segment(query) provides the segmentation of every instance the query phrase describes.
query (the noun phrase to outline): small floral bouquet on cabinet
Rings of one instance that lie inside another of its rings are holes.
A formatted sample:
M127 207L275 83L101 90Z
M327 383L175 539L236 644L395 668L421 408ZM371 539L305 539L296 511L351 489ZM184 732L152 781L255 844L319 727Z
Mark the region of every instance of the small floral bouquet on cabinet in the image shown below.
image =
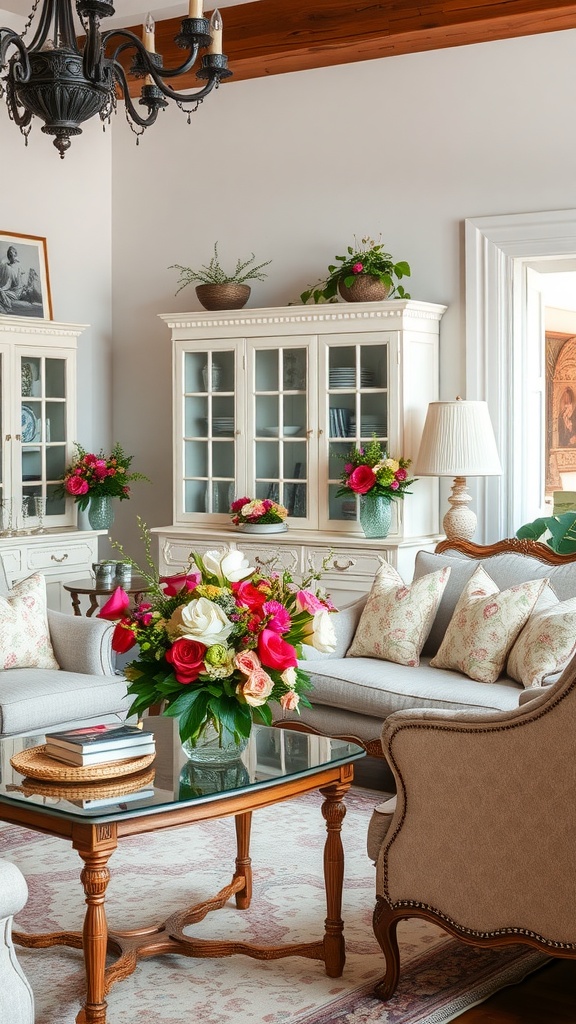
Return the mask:
M72 496L79 507L83 511L87 508L92 497L111 497L123 500L130 498L130 482L138 480L150 482L148 477L138 472L129 472L134 457L126 455L120 443L115 443L109 456L102 451L97 454L89 453L75 441L76 456L67 468L57 492L58 497Z
M236 525L250 524L254 525L283 524L288 516L288 510L282 505L270 499L254 499L243 497L232 502L230 510L232 515L232 522Z
M141 713L151 706L165 701L164 715L178 718L181 741L197 742L209 724L222 736L248 737L253 722L269 725L273 719L270 703L277 702L282 709L298 711L300 705L311 706L305 694L311 687L309 676L297 665L305 643L322 652L332 652L336 642L330 614L336 610L323 589L313 585L325 567L296 584L286 570L264 574L252 566L240 550L223 549L191 554L188 569L180 575L158 578L150 554L150 540L146 539L147 559L154 572L148 573L133 563L136 572L147 581L150 597L131 610L129 597L119 586L99 613L99 617L117 621L111 647L122 654L138 644L139 656L124 669L133 703L129 713Z
M411 460L402 458L394 459L389 457L375 436L366 446L351 449L346 456L342 456L346 461L341 479L342 485L337 492L337 496L349 496L351 491L360 495L382 496L389 498L403 499L406 493L411 493L406 489L415 482L414 478L410 479L408 472Z

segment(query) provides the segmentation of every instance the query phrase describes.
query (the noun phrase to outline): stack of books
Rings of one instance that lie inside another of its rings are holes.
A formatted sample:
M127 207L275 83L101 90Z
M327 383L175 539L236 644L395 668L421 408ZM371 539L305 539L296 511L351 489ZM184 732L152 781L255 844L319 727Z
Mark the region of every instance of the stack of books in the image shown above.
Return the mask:
M94 727L82 728L47 734L46 739L45 754L65 764L76 766L87 766L104 764L131 759L155 753L154 733L132 726L113 726L100 725Z

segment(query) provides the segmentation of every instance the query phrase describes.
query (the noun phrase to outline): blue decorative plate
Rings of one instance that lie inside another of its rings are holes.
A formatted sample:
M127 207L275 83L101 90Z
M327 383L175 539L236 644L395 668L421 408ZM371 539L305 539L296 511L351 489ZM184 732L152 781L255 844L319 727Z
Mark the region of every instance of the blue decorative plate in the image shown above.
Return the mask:
M29 406L23 404L21 414L21 434L23 442L29 442L35 439L38 423L37 417Z

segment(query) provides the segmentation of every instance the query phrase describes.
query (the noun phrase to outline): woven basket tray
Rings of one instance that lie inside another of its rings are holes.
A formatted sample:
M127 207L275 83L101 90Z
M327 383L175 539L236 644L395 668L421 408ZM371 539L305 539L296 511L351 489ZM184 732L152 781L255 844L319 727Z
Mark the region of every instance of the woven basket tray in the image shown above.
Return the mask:
M25 778L19 788L26 796L37 795L73 800L81 800L104 799L119 797L132 793L153 783L155 775L155 768L149 768L125 779L80 785L73 783L58 783Z
M10 760L11 765L22 775L29 778L51 781L64 782L95 782L131 775L148 767L154 760L155 754L97 765L81 766L70 766L59 762L45 753L45 744L16 753Z

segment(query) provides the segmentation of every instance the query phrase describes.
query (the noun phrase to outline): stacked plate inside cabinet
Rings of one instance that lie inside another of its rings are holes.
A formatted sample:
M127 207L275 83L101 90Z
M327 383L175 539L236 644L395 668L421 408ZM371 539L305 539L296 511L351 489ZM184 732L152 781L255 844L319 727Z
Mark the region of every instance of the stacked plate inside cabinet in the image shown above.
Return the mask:
M234 428L234 417L213 417L212 421L213 433L216 434L224 434L229 435L233 434Z
M380 437L387 437L387 425L385 420L377 416L369 415L361 416L360 425L360 437L371 437L373 433ZM350 436L356 435L356 417L353 415L350 422Z
M356 388L356 371L355 367L334 367L329 370L329 388ZM362 388L373 387L375 383L375 376L373 371L368 369L362 368L360 374L360 385Z

